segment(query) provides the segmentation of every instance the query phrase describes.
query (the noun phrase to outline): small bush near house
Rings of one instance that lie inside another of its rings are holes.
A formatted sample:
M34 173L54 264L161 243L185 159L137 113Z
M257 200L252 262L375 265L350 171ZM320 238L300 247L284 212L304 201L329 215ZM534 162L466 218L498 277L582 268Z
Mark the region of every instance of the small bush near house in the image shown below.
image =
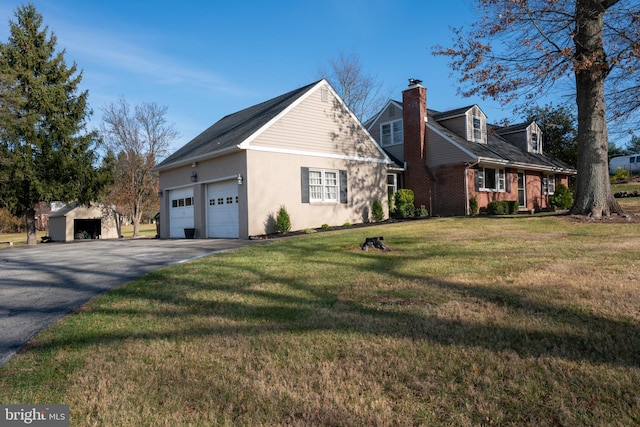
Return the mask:
M555 206L561 209L567 209L571 207L573 203L573 193L566 186L559 182L556 186L554 193L551 197L549 201L551 205Z
M487 208L487 213L490 215L498 215L517 214L519 209L518 202L516 201L494 201L488 203Z
M321 228L324 229L330 228L329 227L329 225L325 223L323 224L322 224Z
M414 199L414 194L413 190L407 189L401 189L396 192L394 196L395 200L395 216L399 218L406 218L413 217L415 212Z
M470 198L469 202L470 214L474 216L478 214L478 202L476 197L474 196Z
M281 205L277 213L275 223L275 228L277 232L284 233L290 231L291 227L291 223L289 214L284 205Z
M343 225L343 227L350 227L353 225L349 222L345 222Z
M379 199L375 199L372 203L372 212L373 220L376 222L380 222L384 220L384 212L382 206L382 205Z
M429 214L427 209L425 205L421 205L419 209L417 209L415 213L416 217L421 217L419 218L428 217Z

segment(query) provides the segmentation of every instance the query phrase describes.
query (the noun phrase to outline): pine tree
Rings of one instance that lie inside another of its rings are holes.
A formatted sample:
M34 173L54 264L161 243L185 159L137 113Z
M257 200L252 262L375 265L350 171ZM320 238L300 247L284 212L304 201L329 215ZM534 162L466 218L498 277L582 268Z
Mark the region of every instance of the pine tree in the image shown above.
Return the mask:
M0 75L2 79L2 96L15 102L0 102L0 154L5 157L0 174L0 207L7 207L13 214L25 217L28 244L36 244L35 223L35 207L40 202L76 200L81 203L87 203L95 199L107 176L94 166L97 158L96 149L97 133L86 131L86 119L91 113L87 107L87 91L78 93L78 86L82 77L74 62L69 68L64 59L64 51L56 52L56 37L46 27L42 28L43 19L32 4L16 8L15 22L10 21L10 35L7 43L0 43Z

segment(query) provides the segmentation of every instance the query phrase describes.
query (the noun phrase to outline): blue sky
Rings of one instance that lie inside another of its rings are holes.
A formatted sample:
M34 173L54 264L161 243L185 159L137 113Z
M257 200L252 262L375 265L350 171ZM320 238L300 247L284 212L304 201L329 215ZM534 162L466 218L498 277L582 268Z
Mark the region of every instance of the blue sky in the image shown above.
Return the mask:
M89 91L89 102L94 114L89 126L97 127L101 121L102 107L122 97L131 104L151 102L168 107L167 118L181 134L171 149L178 148L224 116L317 80L322 67L327 68L329 59L340 54L357 54L364 72L375 76L395 100L400 98L409 78L419 78L427 89L427 101L430 108L445 110L478 103L493 122L512 117L510 108L505 109L493 102L459 96L445 58L431 55L432 45L451 45L451 28L466 25L474 19L472 0L449 0L445 2L408 0L189 1L143 1L31 0L58 41L58 50L66 49L65 59L70 63L75 61L83 72L82 89ZM0 40L6 41L9 35L8 21L14 19L15 9L24 2L5 0L0 4Z

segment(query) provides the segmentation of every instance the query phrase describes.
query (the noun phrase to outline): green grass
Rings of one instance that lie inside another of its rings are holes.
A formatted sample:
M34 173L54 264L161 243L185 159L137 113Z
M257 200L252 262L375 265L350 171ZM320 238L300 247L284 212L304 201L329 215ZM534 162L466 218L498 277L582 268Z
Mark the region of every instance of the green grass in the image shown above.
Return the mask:
M577 223L568 217L524 216L515 218L443 218L311 234L268 242L170 267L142 277L99 298L42 333L0 371L0 403L69 403L73 425L543 425L631 425L640 423L640 286L637 282L640 224ZM381 236L392 251L362 251L359 246L366 236Z

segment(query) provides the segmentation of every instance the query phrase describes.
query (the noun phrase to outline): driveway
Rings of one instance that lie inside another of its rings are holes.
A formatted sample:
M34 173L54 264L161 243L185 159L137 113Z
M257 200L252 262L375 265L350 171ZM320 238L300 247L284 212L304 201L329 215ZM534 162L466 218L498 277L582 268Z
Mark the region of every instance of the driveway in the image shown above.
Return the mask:
M242 240L204 239L162 240L158 239L138 239L134 240L92 240L60 244L56 243L42 244L32 247L0 249L0 367L10 360L25 343L40 331L50 326L67 313L79 307L98 295L149 272L168 265L246 245L254 242Z

